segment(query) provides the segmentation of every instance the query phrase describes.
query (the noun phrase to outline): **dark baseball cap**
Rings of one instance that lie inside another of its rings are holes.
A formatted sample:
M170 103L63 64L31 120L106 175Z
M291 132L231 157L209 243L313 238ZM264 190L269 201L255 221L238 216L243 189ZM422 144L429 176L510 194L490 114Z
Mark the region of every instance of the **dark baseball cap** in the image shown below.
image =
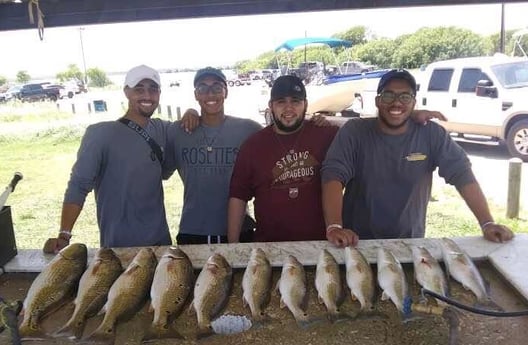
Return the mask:
M194 87L196 87L200 80L206 77L213 77L217 79L221 82L226 86L227 86L226 78L222 71L218 69L211 67L206 67L197 71L195 75L193 85L194 83Z
M306 99L306 90L304 85L301 79L295 76L289 75L284 75L286 76L281 76L274 81L271 91L270 98L271 101L287 97L294 97L300 99Z
M393 69L384 74L381 78L378 85L377 89L377 93L380 94L389 82L395 79L399 79L408 82L412 90L413 94L416 94L417 86L415 78L407 70L401 69Z

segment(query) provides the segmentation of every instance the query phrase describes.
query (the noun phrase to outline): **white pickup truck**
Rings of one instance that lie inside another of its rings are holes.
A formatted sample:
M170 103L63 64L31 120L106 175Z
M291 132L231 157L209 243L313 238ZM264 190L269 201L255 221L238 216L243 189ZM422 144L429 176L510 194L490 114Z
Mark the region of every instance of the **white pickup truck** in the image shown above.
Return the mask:
M511 155L528 161L528 59L511 57L499 53L493 56L455 59L436 62L429 65L422 71L415 74L418 85L416 108L441 111L450 121L439 123L460 139L467 141L505 143ZM362 116L376 116L374 102L375 88L357 95L353 109Z

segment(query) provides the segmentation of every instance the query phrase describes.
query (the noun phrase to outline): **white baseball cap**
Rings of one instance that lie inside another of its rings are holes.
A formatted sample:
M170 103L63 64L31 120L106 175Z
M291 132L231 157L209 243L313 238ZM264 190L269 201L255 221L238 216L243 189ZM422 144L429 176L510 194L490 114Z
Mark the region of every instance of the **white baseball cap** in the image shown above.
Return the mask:
M153 81L159 85L157 86L161 86L160 77L159 73L154 69L148 66L144 65L139 65L129 70L125 78L125 86L131 87L135 87L141 80L145 79L149 79Z

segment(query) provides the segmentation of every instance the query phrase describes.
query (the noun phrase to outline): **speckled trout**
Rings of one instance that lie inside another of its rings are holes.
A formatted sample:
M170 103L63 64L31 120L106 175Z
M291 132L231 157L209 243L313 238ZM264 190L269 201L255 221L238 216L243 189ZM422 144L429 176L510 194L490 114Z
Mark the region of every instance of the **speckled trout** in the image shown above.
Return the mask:
M115 335L115 326L119 320L129 318L134 315L139 310L146 299L152 282L157 262L156 256L151 248L141 248L126 269L117 279L111 287L108 294L108 300L100 312L105 313L103 321L99 326L87 339L97 341L113 342Z
M306 312L307 295L306 276L304 268L297 258L291 255L289 255L284 262L283 265L280 278L277 284L277 286L281 296L280 303L280 308L288 307L299 326L304 328L309 325L310 321Z
M383 292L382 295L382 300L386 300L390 298L391 300L404 317L409 317L411 310L411 299L409 294L409 290L404 271L399 261L394 256L390 250L380 247L378 250L377 263L378 273L377 271L378 283Z
M316 268L315 284L320 303L324 303L328 313L328 317L331 322L335 322L341 315L338 306L342 300L343 294L343 285L339 269L339 266L331 253L330 253L325 249L320 252Z
M249 306L252 316L253 322L261 322L265 316L264 309L270 301L272 281L272 269L269 261L264 251L259 248L253 248L242 280L243 298L243 302L244 306Z
M434 258L426 248L418 246L411 246L412 257L413 261L415 279L422 287L443 296L448 296L448 285L447 280L441 267L437 260ZM445 302L438 301L440 304L445 305Z
M375 285L374 276L371 266L361 252L357 249L353 247L346 247L344 252L346 269L346 281L351 293L352 300L359 300L361 307L361 312L373 313L374 305Z
M54 336L69 336L74 335L77 339L81 338L87 318L94 316L105 304L111 286L123 271L120 259L116 255L112 249L108 248L100 248L96 253L91 263L80 279L77 295L74 302L75 306L74 312L64 327L59 330Z
M186 301L193 286L194 277L192 264L186 253L178 247L169 247L162 256L156 268L150 292L151 300L150 310L155 312L151 327L143 340L158 338L182 338L178 331L173 329L170 325L171 320L179 315Z
M488 294L483 278L475 265L468 255L451 239L447 238L442 238L441 243L442 252L447 271L451 277L452 277L466 288L473 292L477 298L477 303L479 304L497 307Z
M43 335L39 325L39 321L44 314L62 304L68 297L72 296L76 288L80 278L86 267L87 261L87 247L83 244L77 243L73 243L62 249L43 269L33 282L28 292L23 304L23 320L19 328L21 338L34 337L39 337Z
M212 319L219 313L226 304L232 284L232 268L225 258L219 254L214 254L208 258L197 279L194 288L194 298L190 308L196 311L198 327L197 338L202 338L213 334L211 323Z

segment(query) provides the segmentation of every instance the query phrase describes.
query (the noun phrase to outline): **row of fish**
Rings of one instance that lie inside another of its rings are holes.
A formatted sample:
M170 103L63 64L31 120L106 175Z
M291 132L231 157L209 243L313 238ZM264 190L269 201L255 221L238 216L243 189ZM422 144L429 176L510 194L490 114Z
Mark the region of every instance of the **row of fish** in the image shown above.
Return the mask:
M225 306L231 290L233 271L226 259L220 254L214 254L209 258L195 281L192 264L187 255L178 247L169 247L158 262L154 253L149 247L141 249L124 272L119 259L111 249L100 248L87 269L87 250L83 244L71 244L60 252L43 270L36 278L30 288L24 303L23 319L19 329L23 337L42 336L39 322L44 315L62 302L78 288L73 314L64 327L53 335L82 337L86 320L98 313L104 313L104 319L96 330L85 339L102 340L114 339L116 323L133 316L150 294L150 309L155 314L150 328L144 338L177 338L181 337L172 322L181 312L193 289L193 298L190 308L196 312L199 338L212 333L211 321ZM249 307L254 323L260 323L267 318L264 310L269 302L272 288L272 268L264 250L257 248L252 251L242 279L243 305ZM280 306L288 308L301 326L311 322L306 312L307 302L307 280L303 265L291 254L285 260L277 287L281 295ZM410 314L411 302L408 286L402 266L388 249L380 248L378 252L377 281L383 291L382 299L390 299L403 315ZM358 300L361 306L361 312L369 313L374 311L375 284L371 266L359 250L348 246L345 250L346 282L353 300ZM342 317L338 307L345 293L338 264L335 259L327 250L323 250L318 260L315 277L315 285L319 299L327 308L329 319L333 321ZM445 265L450 275L476 294L478 301L489 301L482 277L470 258L451 239L442 239L442 251ZM447 281L439 264L424 247L411 247L416 279L423 287L444 296L448 294Z

